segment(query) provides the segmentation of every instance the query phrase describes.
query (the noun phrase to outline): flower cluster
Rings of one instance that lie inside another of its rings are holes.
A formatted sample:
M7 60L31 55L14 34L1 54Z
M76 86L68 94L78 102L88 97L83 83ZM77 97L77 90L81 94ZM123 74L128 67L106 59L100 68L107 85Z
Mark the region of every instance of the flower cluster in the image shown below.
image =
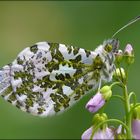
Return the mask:
M94 129L96 129L99 123L108 119L106 114L105 113L99 114L99 113L95 115L93 119L93 126L92 126L88 129L82 134L82 140L91 139L114 139L114 132L112 128L110 126L110 128L106 125L108 124L105 124L98 128L97 131L94 132Z
M119 67L115 69L114 76L114 80L110 86L106 85L101 88L97 92L87 103L85 107L90 113L94 113L92 124L82 135L82 140L93 139L140 139L140 103L136 103L136 96L134 92L128 92L127 85L128 74L127 69L122 68L121 65L122 62L125 62L127 66L133 63L134 63L134 54L132 46L129 43L126 47L124 51L119 50L115 55L116 55L116 65ZM125 108L125 114L126 114L124 122L120 120L116 119L109 119L106 113L101 112L101 108L110 100L112 96L116 97L122 100L124 104ZM112 88L116 85L120 87L121 87L123 92L122 96L118 95L112 95ZM117 122L119 126L115 128L114 126L109 126L108 122ZM132 96L134 97L133 103L129 103Z

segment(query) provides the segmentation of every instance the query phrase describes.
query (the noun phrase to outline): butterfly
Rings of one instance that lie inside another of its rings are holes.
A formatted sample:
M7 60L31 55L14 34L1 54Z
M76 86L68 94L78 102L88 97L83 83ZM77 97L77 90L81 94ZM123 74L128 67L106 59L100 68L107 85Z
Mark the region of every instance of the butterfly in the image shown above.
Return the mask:
M3 67L0 71L0 95L6 100L23 111L28 112L34 115L43 116L50 116L64 111L73 105L73 104L80 99L91 90L94 90L98 88L102 82L108 82L112 80L112 76L115 69L115 54L117 53L119 46L119 40L112 38L113 39L106 40L93 51L90 51L85 49L67 45L57 43L41 42L37 43L30 47L24 49L17 57L13 62ZM130 25L130 23L127 24Z

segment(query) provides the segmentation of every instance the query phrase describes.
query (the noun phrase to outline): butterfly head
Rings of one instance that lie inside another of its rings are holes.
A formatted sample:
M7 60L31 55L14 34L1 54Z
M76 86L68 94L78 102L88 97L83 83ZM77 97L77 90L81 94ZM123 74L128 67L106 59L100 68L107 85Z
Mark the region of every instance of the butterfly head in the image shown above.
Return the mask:
M118 51L119 45L119 40L117 39L110 39L104 42L104 50L108 53L112 52L110 53L116 53Z

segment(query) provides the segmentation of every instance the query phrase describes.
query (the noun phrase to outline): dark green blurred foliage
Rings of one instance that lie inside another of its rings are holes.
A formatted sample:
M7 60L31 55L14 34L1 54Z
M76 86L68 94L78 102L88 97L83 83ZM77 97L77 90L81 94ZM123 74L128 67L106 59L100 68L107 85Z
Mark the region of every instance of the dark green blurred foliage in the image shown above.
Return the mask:
M37 1L24 2L24 1L19 2L1 1L0 4L0 67L1 67L8 63L12 62L19 52L23 50L25 47L30 46L39 41L47 41L68 44L92 50L104 40L109 38L113 35L115 31L121 27L134 17L140 14L140 2L123 2L119 1L101 2L94 1L88 2L73 2L69 2ZM86 96L70 109L62 114L53 117L43 118L36 117L21 111L11 105L0 98L0 138L33 138L31 139L40 138L80 138L83 131L91 126L92 116L85 108L85 103L89 100L93 93ZM140 65L139 61L140 57L140 22L137 22L120 33L116 36L120 41L121 49L123 49L127 43L131 43L133 45L135 53L135 63L131 66L129 76L129 91L134 90L139 97L140 102L139 83L139 78ZM117 100L111 100L107 105L106 110L110 118L122 118L123 114L123 108L121 107L122 103ZM122 94L118 89L114 89L114 93Z

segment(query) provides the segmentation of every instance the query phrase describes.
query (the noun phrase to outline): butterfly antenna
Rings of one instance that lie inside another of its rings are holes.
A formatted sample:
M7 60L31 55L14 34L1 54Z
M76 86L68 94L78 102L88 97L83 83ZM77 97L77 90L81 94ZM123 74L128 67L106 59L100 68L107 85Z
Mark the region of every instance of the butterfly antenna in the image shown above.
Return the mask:
M112 37L113 39L116 35L117 34L124 29L134 23L138 21L139 19L140 21L140 15L136 17L130 21L128 23L118 30L116 30L118 31L114 33Z

